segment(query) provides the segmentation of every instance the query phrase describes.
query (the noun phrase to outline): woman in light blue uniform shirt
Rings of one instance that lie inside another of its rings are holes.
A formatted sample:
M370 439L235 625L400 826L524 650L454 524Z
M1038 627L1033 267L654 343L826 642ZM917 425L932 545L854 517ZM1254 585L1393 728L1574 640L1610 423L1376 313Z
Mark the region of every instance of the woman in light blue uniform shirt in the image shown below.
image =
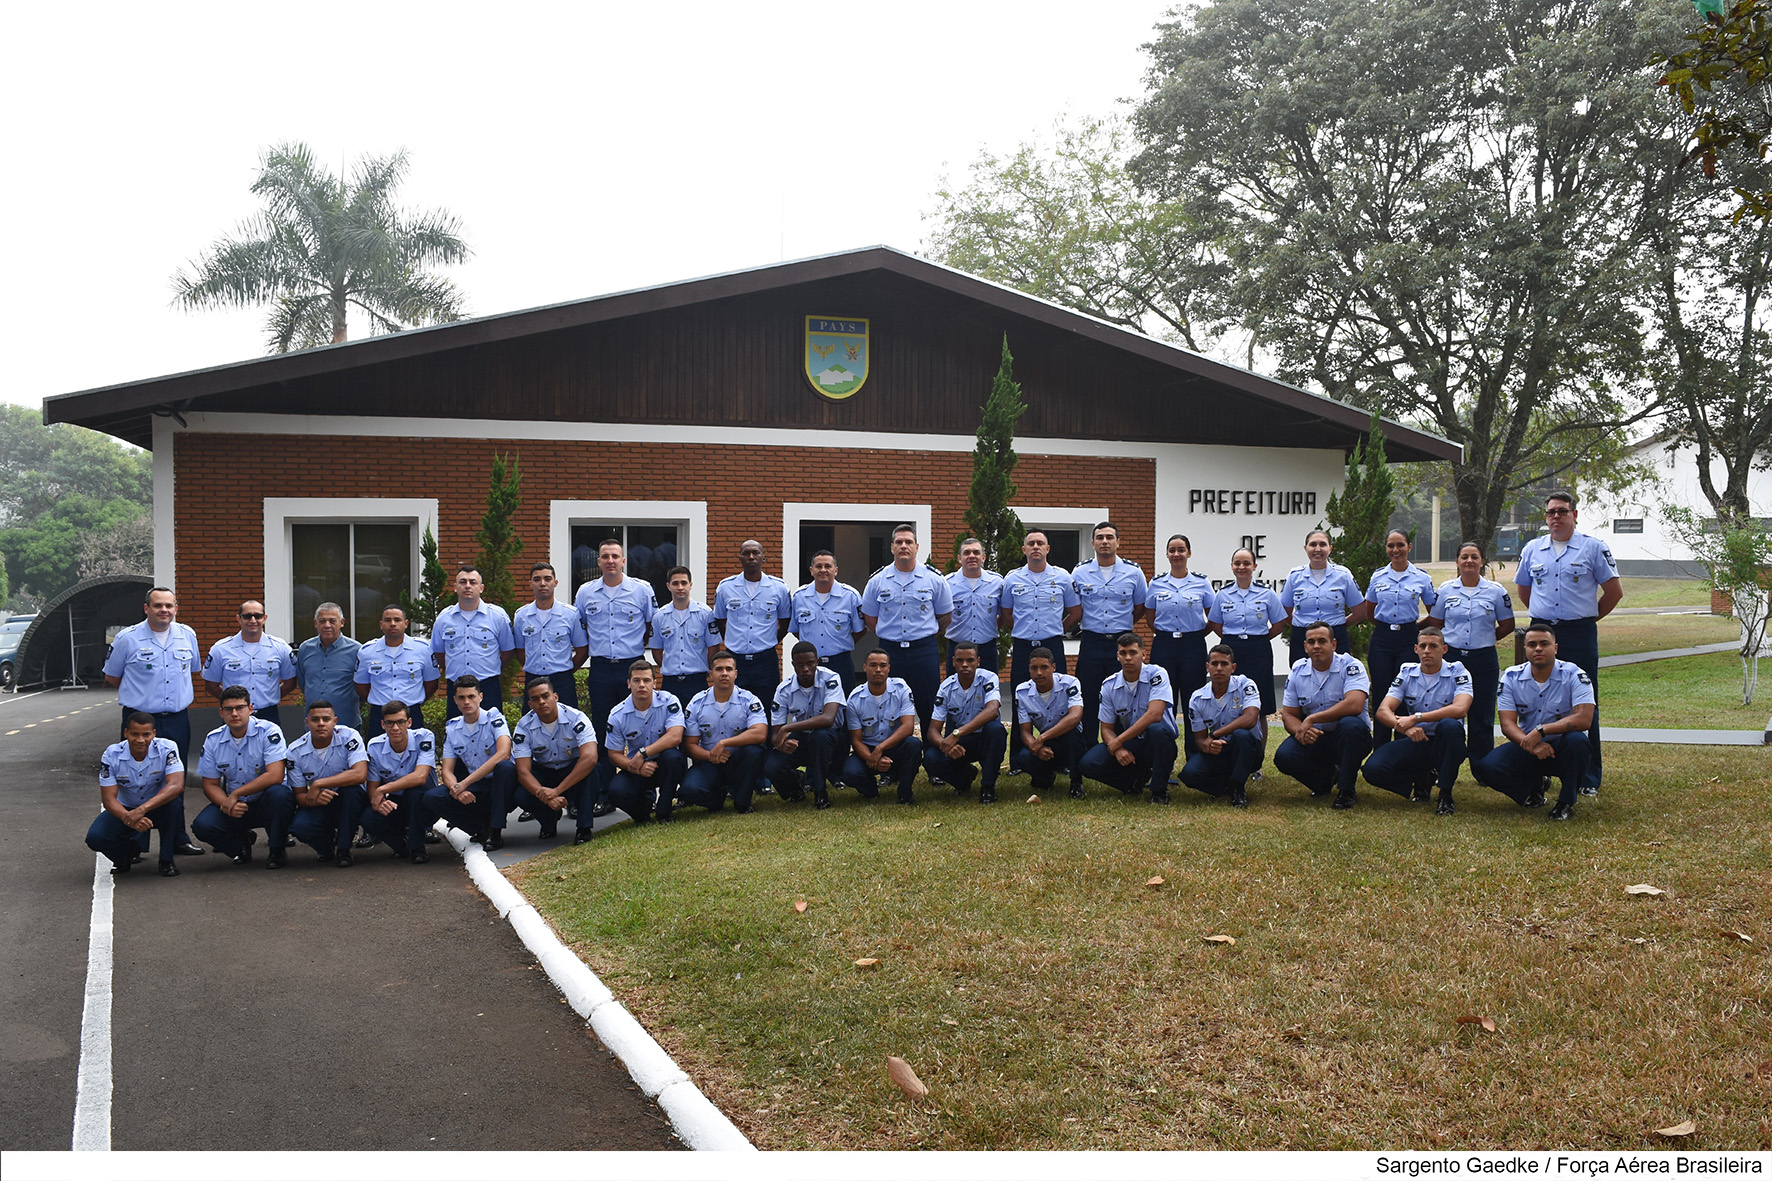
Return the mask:
M1146 605L1150 609L1153 634L1151 661L1167 671L1177 705L1184 713L1191 694L1207 682L1206 639L1209 627L1207 618L1217 599L1208 580L1190 572L1191 543L1185 535L1175 533L1165 543L1170 572L1152 578L1147 588ZM1183 727L1187 752L1193 752L1192 727Z
M1252 584L1257 562L1249 549L1238 549L1232 554L1231 565L1235 583L1219 590L1208 618L1212 627L1233 650L1237 673L1250 678L1258 688L1263 719L1272 716L1277 708L1271 639L1281 632L1286 622L1286 613L1277 595L1269 587Z
M1348 624L1360 622L1364 617L1364 596L1348 569L1330 561L1333 543L1326 531L1318 529L1307 534L1305 545L1307 564L1292 568L1278 598L1288 614L1291 631L1289 645L1292 664L1305 657L1304 642L1305 629L1312 623L1323 622L1331 625L1337 652L1350 652Z
M1374 627L1369 647L1367 666L1373 688L1368 706L1373 716L1403 663L1417 659L1414 649L1423 611L1432 607L1437 598L1432 577L1408 560L1413 546L1407 534L1399 529L1388 532L1384 544L1390 564L1371 573L1365 598ZM1389 726L1374 726L1374 748L1386 744L1395 734Z
M1487 560L1481 544L1468 540L1460 545L1457 558L1458 577L1442 583L1429 613L1442 623L1448 648L1444 660L1461 662L1472 677L1473 703L1466 720L1468 753L1472 763L1493 749L1500 670L1496 644L1515 630L1516 622L1509 592L1501 585L1481 575Z

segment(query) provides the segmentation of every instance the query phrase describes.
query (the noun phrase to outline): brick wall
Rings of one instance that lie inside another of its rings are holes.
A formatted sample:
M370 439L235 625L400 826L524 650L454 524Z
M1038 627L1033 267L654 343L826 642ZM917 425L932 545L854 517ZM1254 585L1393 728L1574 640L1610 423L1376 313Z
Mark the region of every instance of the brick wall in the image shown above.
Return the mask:
M521 455L525 493L516 524L527 548L512 571L523 588L531 562L549 557L549 501L557 499L706 500L708 504L708 586L698 588L705 598L719 579L736 570L740 542L754 536L767 547L766 568L781 574L783 502L926 502L932 504L932 558L941 566L963 524L971 477L970 453L779 447L714 447L679 444L636 446L577 441L481 441L404 437L400 440L181 433L175 436L175 531L180 620L194 628L204 645L237 629L237 603L264 593L263 497L360 496L436 497L439 557L446 569L472 560L493 454L514 451ZM1017 470L1020 500L1053 507L1107 505L1120 531L1122 554L1154 553L1155 468L1149 459L1022 455ZM287 634L287 620L271 622L274 633Z

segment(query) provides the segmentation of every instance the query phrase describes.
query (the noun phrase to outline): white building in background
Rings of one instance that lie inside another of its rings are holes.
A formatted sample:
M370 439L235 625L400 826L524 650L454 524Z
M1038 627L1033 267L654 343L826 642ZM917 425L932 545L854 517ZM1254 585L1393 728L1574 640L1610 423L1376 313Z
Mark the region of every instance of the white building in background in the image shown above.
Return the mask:
M1686 507L1702 519L1715 516L1699 485L1695 447L1655 436L1635 446L1636 457L1652 470L1656 479L1615 492L1602 489L1588 494L1579 508L1580 529L1609 543L1621 574L1629 576L1703 578L1705 573L1690 551L1671 536L1662 508L1670 504ZM1772 471L1755 470L1748 485L1750 508L1764 523L1772 524ZM1720 484L1723 479L1723 464L1713 460L1713 478Z

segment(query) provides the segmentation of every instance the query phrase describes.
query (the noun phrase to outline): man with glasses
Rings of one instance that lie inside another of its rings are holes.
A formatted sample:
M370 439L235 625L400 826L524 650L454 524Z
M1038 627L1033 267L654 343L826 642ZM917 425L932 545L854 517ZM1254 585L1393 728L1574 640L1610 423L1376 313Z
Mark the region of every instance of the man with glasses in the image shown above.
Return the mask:
M247 601L241 604L237 616L240 626L238 633L219 640L210 649L202 674L209 692L218 698L224 689L242 684L249 689L252 714L257 720L280 726L279 702L297 684L294 652L287 643L265 631L267 616L263 602Z
M1611 612L1624 597L1613 553L1603 541L1578 531L1577 503L1574 494L1558 490L1547 495L1545 514L1548 533L1524 545L1515 579L1522 603L1529 608L1532 625L1545 624L1554 629L1559 658L1580 668L1591 682L1597 704L1599 664L1597 622ZM1596 703L1588 732L1590 757L1580 789L1581 795L1596 796L1601 779L1601 751L1598 708Z

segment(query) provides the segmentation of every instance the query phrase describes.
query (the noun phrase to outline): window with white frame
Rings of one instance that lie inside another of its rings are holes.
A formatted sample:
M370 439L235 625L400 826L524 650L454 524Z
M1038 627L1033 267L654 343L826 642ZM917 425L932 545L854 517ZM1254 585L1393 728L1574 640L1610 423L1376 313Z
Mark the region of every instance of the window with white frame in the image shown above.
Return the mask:
M321 602L337 602L345 616L345 633L364 643L378 637L381 611L417 586L419 538L425 528L435 528L437 501L426 498L264 498L264 598L270 617L268 629L295 644L314 635L313 616Z
M550 553L565 596L575 595L578 587L601 575L596 559L602 542L613 539L623 546L628 576L651 583L657 604L670 601L665 575L673 565L689 567L698 598L712 593L706 586L707 505L705 501L555 501L550 503Z

